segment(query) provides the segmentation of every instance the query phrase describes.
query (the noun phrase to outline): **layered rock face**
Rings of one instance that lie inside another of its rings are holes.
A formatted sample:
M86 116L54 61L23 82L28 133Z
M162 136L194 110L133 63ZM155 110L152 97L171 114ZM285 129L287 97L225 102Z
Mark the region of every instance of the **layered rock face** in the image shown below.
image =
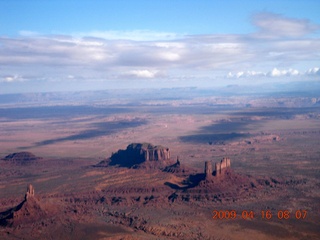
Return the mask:
M212 165L211 161L206 161L205 164L204 175L205 173L205 179L210 179L215 176L218 177L224 174L225 170L229 169L231 167L230 158L224 158L220 161L221 162L215 163L215 171L212 170Z
M223 174L224 170L227 170L225 169L230 168L230 159L228 158L223 158L220 162L215 164L215 175L217 176L221 176L219 175Z
M133 152L137 152L135 153L138 154L143 158L144 158L144 161L157 161L166 160L170 159L170 153L169 148L166 148L162 146L155 146L149 143L133 143L129 145L128 144L127 151Z
M170 159L170 149L162 146L156 146L149 143L133 143L129 145L128 145L126 149L124 150L120 150L112 155L110 158L111 162L109 163L112 165L118 165L126 167L131 167L134 165L146 162L160 162L165 161Z

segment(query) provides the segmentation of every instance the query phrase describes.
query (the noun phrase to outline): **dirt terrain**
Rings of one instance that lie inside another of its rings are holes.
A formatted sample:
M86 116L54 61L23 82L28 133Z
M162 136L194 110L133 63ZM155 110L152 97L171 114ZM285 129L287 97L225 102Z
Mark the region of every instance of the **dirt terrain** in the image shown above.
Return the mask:
M320 203L320 110L318 106L298 108L286 107L219 107L201 103L193 104L179 102L178 106L160 104L155 106L103 106L88 107L83 111L69 111L69 116L55 116L56 107L24 107L19 117L13 113L17 110L6 105L7 115L1 116L0 141L0 239L319 239ZM230 164L221 170L221 175L217 174L216 166L225 157L230 159ZM29 113L36 110L36 115Z

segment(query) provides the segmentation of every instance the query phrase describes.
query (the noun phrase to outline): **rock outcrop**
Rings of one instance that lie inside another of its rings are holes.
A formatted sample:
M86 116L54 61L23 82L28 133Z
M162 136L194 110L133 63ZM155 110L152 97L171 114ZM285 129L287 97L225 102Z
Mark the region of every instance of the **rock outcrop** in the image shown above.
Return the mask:
M12 208L7 211L0 213L0 225L5 226L17 226L21 224L31 223L35 221L39 220L43 218L47 215L46 213L41 206L39 200L35 197L33 185L29 185L26 192L24 200L18 205L17 206Z
M174 164L173 164L166 166L163 170L163 172L171 173L175 174L175 175L180 177L184 177L196 172L196 170L188 167L184 166L179 159L178 157L176 161Z
M204 171L205 175L205 179L209 179L213 177L212 172L212 163L210 161L206 161L205 164L205 169Z
M223 158L221 161L215 164L215 176L221 176L224 172L226 169L230 168L231 164L230 163L230 159L228 158Z
M18 153L13 153L6 156L3 160L8 161L16 162L20 162L20 163L32 161L40 159L42 159L29 152L16 152Z
M34 194L35 192L33 186L30 184L27 189L27 191L25 195L25 201L26 201L30 198L34 198Z
M155 146L149 143L133 143L129 145L128 146L126 151L133 152L134 152L139 155L145 160L143 161L154 161L169 160L170 158L170 153L169 149L159 145L160 146Z
M212 165L211 161L206 161L205 163L205 167L204 172L206 181L207 180L214 178L212 177L217 177L222 176L225 172L225 170L229 169L231 165L230 160L229 158L223 158L220 162L216 163L215 164L215 171L212 170Z
M162 146L156 146L149 143L133 143L129 145L125 150L120 150L112 155L110 158L110 165L118 165L122 167L132 167L138 164L150 162L162 162L170 159L170 149ZM102 162L105 163L106 161Z
M181 167L181 165L179 159L177 159L176 163L173 164L165 167L163 171L166 172L175 173L179 171L180 171Z

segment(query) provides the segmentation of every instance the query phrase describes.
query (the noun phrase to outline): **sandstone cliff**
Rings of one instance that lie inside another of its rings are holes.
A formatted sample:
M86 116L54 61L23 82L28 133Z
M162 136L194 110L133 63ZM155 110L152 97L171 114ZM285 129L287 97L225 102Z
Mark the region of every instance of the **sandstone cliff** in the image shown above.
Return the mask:
M149 162L152 166L152 162L162 162L170 159L170 149L162 146L156 146L149 143L133 143L129 145L125 150L120 150L112 155L110 158L110 165L118 165L124 167L132 167L135 165L143 163L147 163Z
M157 161L166 160L170 159L170 153L169 149L159 145L160 146L155 146L149 143L133 143L129 145L128 144L126 151L133 152L142 157L144 161Z
M219 177L217 176L222 176L225 172L225 170L230 169L231 165L230 163L230 159L228 158L224 158L219 162L215 163L215 168L214 172L212 169L212 165L211 161L206 161L205 164L204 175L205 173L205 179L210 180L208 179L212 179L214 176Z
M220 176L224 173L226 169L230 168L230 159L228 158L223 158L221 161L215 164L215 176Z

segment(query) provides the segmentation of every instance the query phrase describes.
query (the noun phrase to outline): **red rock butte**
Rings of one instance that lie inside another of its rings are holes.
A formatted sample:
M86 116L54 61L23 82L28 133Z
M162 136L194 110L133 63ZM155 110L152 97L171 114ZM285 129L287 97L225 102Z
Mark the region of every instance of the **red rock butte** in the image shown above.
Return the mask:
M46 212L41 205L40 201L35 197L35 192L33 186L30 184L27 189L24 200L21 203L5 212L3 212L0 216L0 225L7 226L17 226L21 224L30 223L32 223L39 220L44 218L47 214Z
M133 143L129 145L128 144L127 150L139 151L140 156L142 156L143 157L145 161L154 161L169 160L170 158L170 152L169 148L166 148L160 145L156 146L153 145L149 143Z
M121 167L132 167L143 163L160 162L158 163L164 162L170 159L170 152L169 148L164 147L160 145L153 145L149 143L130 143L125 150L119 150L115 153L109 158L110 162L110 165L117 165ZM99 163L101 165L105 164L105 160Z
M225 172L225 170L229 169L231 167L231 163L230 158L226 158L225 156L220 162L216 163L215 164L215 171L212 170L212 165L211 161L206 161L205 164L205 171L204 169L205 175L205 179L210 179L214 177L218 177L222 176Z

